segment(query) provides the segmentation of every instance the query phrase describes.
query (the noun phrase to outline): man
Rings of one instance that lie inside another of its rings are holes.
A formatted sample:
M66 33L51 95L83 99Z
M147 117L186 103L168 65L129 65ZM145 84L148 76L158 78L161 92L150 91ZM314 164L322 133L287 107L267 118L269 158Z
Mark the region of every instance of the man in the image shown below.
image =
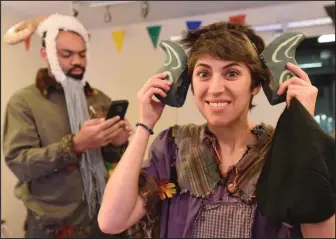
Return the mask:
M87 64L88 46L89 35L83 25L74 17L56 14L50 16L26 21L15 26L7 32L4 38L6 43L15 44L23 41L37 30L42 39L41 57L48 67L38 70L35 83L16 92L10 99L7 106L4 125L3 148L6 163L19 180L15 190L16 197L23 201L28 210L27 223L27 238L67 238L90 237L99 236L92 231L102 233L97 228L96 218L108 175L105 162L116 163L125 149L131 132L131 128L127 120L121 120L117 117L107 120L103 118L111 102L110 98L100 91L92 88L84 79L84 75ZM25 26L23 30L17 31Z

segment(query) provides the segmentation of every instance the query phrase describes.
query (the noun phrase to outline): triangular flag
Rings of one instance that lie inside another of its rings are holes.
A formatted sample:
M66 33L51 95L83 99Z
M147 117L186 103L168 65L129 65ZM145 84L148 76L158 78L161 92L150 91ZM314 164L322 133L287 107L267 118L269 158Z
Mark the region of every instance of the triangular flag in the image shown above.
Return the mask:
M118 52L120 53L121 51L122 46L125 34L125 31L123 30L119 30L121 31L112 32L112 36L116 47Z
M229 17L229 21L230 23L243 25L245 24L246 16L245 14L241 14L239 15L231 16Z
M29 37L24 41L26 50L29 51L30 47L31 39L31 37Z
M148 34L150 35L151 40L154 47L155 49L157 46L157 44L159 37L161 29L161 26L159 25L155 26L153 26L147 27Z
M186 22L188 30L194 30L198 29L201 25L201 21L188 21Z

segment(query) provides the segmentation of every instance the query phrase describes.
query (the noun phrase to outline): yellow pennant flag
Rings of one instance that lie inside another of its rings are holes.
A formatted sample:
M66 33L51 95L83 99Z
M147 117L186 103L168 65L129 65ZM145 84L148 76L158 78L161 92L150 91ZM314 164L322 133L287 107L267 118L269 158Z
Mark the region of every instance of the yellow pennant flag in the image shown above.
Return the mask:
M116 47L119 53L121 52L121 50L125 34L125 31L123 30L120 31L112 32L112 37L114 41Z

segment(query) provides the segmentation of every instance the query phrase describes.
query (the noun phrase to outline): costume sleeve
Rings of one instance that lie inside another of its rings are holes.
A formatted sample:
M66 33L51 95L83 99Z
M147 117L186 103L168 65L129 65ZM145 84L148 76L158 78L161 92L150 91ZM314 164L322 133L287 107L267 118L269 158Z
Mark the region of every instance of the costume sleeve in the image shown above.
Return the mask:
M157 238L159 231L159 219L158 210L160 207L162 201L172 196L172 191L168 192L162 189L166 187L169 191L174 189L165 186L173 184L170 181L170 172L175 153L174 146L175 144L171 137L171 128L160 133L153 142L149 150L149 155L148 159L144 161L143 167L139 179L139 193L144 199L146 204L147 214L140 222L128 230L127 236L138 237L148 237Z
M69 164L77 163L78 160L72 148L72 135L66 135L58 142L56 142L45 147L41 147L41 145L37 129L32 112L24 98L17 96L13 96L8 103L5 115L3 137L3 150L5 161L10 169L20 181L30 181L50 174L53 172L65 167Z
M151 207L155 204L150 202L157 202L166 198L167 198L166 192L161 190L161 186L166 185L170 183L170 174L172 163L174 156L175 151L173 150L174 142L171 137L171 128L160 133L154 141L151 146L149 151L149 155L148 159L144 162L142 170L140 174L139 183L139 191L140 195L144 197L147 207L149 214L155 214L154 210L155 209Z

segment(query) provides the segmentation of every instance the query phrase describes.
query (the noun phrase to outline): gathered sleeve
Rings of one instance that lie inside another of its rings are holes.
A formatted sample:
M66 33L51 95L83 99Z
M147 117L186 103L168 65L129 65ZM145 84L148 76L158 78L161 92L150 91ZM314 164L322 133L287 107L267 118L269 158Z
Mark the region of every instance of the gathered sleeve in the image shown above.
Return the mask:
M147 214L141 221L128 230L128 236L137 237L149 237L156 238L155 235L159 235L159 228L160 208L162 200L170 198L176 193L175 184L170 182L170 171L175 162L176 153L175 144L171 135L171 127L169 129L162 131L154 140L149 150L148 159L144 161L142 169L139 178L139 195L141 195L145 201L145 203Z

